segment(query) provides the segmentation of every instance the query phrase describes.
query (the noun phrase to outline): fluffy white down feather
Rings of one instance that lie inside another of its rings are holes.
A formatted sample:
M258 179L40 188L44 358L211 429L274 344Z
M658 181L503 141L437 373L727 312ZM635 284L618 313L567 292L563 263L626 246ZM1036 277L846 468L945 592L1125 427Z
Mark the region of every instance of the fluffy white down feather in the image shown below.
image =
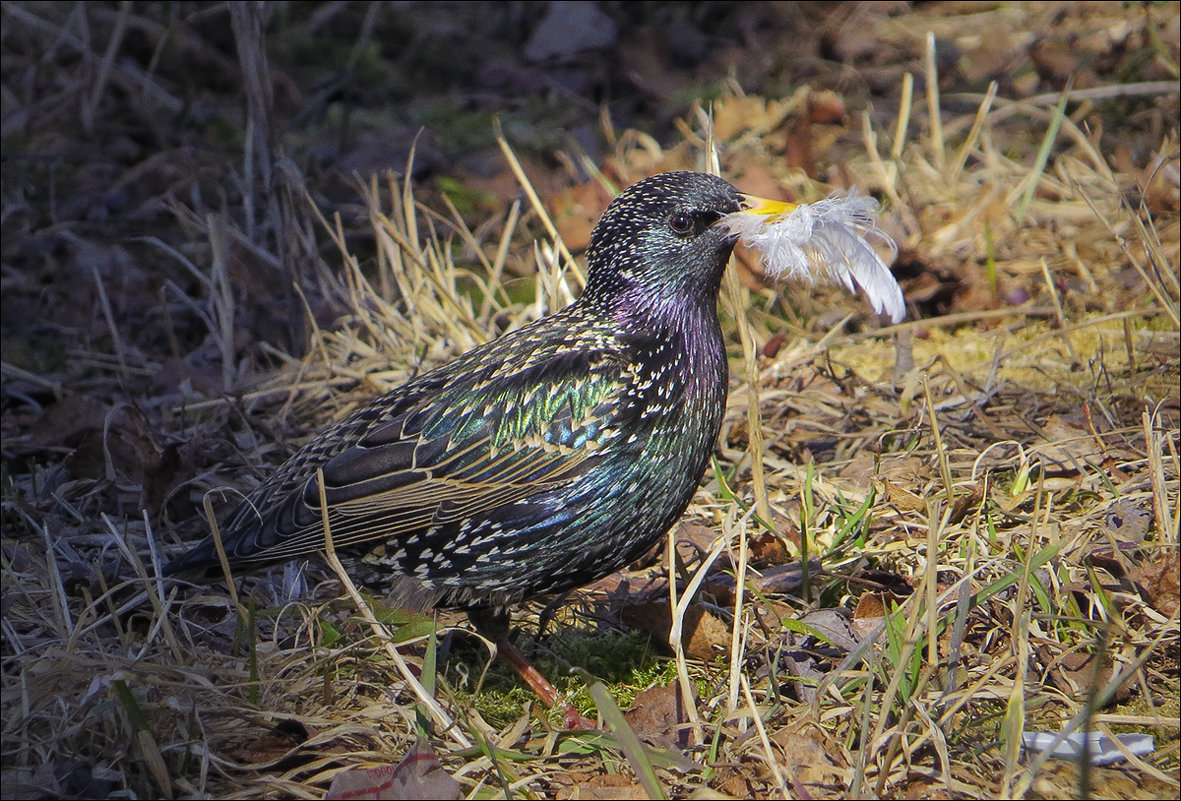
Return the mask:
M772 216L747 210L732 213L722 219L721 224L738 236L744 244L760 252L768 276L776 281L785 276L814 279L817 275L842 284L851 292L860 287L877 313L887 315L895 324L905 317L905 303L900 289L887 265L874 247L874 241L889 250L891 263L897 254L897 247L892 238L876 225L877 200L852 190L846 195L837 192L814 204L801 204L789 214Z

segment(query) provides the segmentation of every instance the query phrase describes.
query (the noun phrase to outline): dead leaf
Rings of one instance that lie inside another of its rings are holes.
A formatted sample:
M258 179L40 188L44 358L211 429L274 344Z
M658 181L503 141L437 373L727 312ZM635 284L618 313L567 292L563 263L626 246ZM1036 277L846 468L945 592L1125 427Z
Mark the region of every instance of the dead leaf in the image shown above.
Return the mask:
M461 785L444 770L432 748L421 739L398 764L364 769L350 769L335 775L325 799L372 799L376 801L420 799L437 799L449 801L464 797Z
M717 538L718 534L715 528L691 521L685 520L678 525L675 536L677 556L688 569L693 570L708 554Z
M925 509L928 501L923 497L912 492L884 478L882 482L885 489L888 503L902 511L912 511Z
M644 788L629 774L597 774L576 788L573 794L568 797L574 799L586 799L602 801L628 801L632 799L645 799L649 797Z
M746 583L749 588L765 595L790 593L800 589L803 581L803 571L799 561L793 561L786 564L779 564L760 569L752 568L747 574ZM723 606L734 603L736 581L733 575L726 572L716 571L706 580L705 589ZM814 578L823 575L822 561L815 558L809 558L810 575Z
M862 638L875 636L881 630L885 623L886 606L882 594L865 592L858 599L851 624L853 631Z
M1142 594L1151 606L1167 618L1173 617L1181 601L1179 597L1179 588L1181 581L1178 556L1175 552L1170 558L1166 559L1163 565L1153 562L1146 562L1136 566L1130 572L1130 577L1142 590Z
M845 610L840 608L818 609L806 614L799 620L814 631L828 643L847 652L855 650L860 644L863 639L850 627L850 620Z
M795 787L804 788L810 786L819 788L846 785L850 768L845 758L846 751L842 743L829 735L824 728L809 720L800 720L773 733L770 738L781 748L782 764L787 767L786 773L791 776Z
M1117 501L1109 507L1105 516L1105 522L1111 534L1118 543L1138 544L1142 542L1147 534L1153 519L1153 514L1150 503L1147 499L1140 502L1131 501L1125 498Z
M613 774L591 773L583 771L575 771L554 774L549 781L556 787L553 796L557 799L598 799L608 801L614 800L641 799L647 797L643 789L632 776L623 774Z
M88 431L101 431L108 407L104 402L86 394L68 394L46 408L44 414L30 427L29 431L39 444L47 448L63 445L76 445L80 438Z
M920 486L930 477L930 470L920 457L889 454L876 454L866 449L857 453L852 460L839 471L838 475L867 485L872 479L887 479L903 486Z
M1039 660L1045 665L1047 677L1061 690L1068 695L1080 699L1084 697L1090 687L1099 688L1104 687L1112 677L1113 667L1108 657L1102 663L1096 664L1097 655L1082 651L1073 651L1057 656L1049 644L1040 646L1037 650ZM1126 680L1113 694L1107 705L1125 703L1131 696L1133 689Z
M766 568L770 566L781 566L791 557L782 539L768 531L761 530L754 533L749 540L749 560L752 567L759 568Z
M803 110L810 92L805 88L789 98L779 99L767 99L754 95L727 96L714 103L714 136L721 141L727 141L743 133L751 133L764 136L780 126L798 110Z
M262 764L274 762L283 758L295 748L309 739L310 734L304 725L295 720L284 720L277 723L269 733L246 744L235 752L235 758L249 764Z
M728 653L730 642L730 627L702 605L692 603L686 611L683 623L682 642L688 656L705 661L711 661L720 654ZM625 605L620 611L621 618L625 626L649 632L657 642L668 643L671 630L672 620L668 601L661 599L642 603Z
M984 497L985 486L984 482L978 481L973 484L969 493L956 496L949 522L953 524L957 524L974 509L978 508Z
M792 629L783 632L781 645L778 649L778 663L783 673L801 680L792 682L793 689L800 700L810 702L815 699L818 682L856 649L864 639L864 635L855 629L845 609L819 609L805 615L798 621L810 629L809 633L801 634Z
M676 685L650 687L637 695L630 710L625 713L626 720L636 733L647 740L669 748L683 751L690 746L689 730L683 726L690 721L684 707L682 694Z

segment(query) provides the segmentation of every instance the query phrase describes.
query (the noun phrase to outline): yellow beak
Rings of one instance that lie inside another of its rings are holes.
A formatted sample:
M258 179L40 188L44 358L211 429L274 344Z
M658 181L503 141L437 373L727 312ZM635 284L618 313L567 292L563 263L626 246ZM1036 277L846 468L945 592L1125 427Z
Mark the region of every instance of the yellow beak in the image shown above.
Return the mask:
M739 194L743 202L743 211L752 213L772 218L790 215L798 208L797 204L787 202L772 200L748 194Z

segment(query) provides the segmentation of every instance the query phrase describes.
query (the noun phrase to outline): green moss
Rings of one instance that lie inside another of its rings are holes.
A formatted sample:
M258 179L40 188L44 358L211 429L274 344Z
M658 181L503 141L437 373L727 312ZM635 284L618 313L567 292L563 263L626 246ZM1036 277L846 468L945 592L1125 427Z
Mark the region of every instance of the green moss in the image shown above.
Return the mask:
M594 716L595 707L582 677L571 672L576 666L604 682L622 709L630 706L639 692L655 683L666 684L675 680L675 665L659 655L649 635L643 632L589 631L565 629L538 644L527 636L518 637L517 644L540 672L549 679L574 707L587 716ZM444 675L455 691L455 698L461 707L471 705L493 726L505 726L519 718L526 704L538 701L513 670L499 659L487 664L487 652L482 647L454 647L443 669ZM561 712L554 712L554 722L560 722Z

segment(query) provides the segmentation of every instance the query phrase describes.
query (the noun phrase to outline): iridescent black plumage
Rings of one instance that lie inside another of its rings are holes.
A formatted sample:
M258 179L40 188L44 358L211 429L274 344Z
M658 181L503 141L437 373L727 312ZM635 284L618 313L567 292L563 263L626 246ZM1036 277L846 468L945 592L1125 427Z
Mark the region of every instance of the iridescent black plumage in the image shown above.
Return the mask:
M728 369L715 307L720 282L734 239L713 222L740 207L740 195L722 179L698 173L665 173L639 182L613 201L594 230L588 252L588 284L581 298L569 307L475 349L373 401L311 442L268 478L234 513L221 533L230 564L244 566L311 555L324 547L317 469L323 469L329 521L336 550L346 562L374 575L417 579L440 605L502 605L538 595L567 591L611 573L647 550L684 512L707 465L724 413ZM209 538L167 566L172 573L219 564Z

